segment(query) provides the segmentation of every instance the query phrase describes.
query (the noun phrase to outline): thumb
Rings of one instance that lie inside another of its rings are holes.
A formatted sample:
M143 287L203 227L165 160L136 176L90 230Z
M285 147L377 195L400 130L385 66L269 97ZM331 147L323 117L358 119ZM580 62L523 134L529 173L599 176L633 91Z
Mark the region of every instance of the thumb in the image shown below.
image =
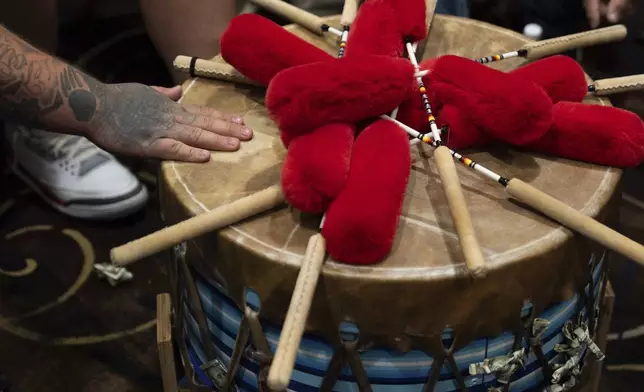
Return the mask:
M182 89L181 85L178 85L171 88L168 88L156 86L150 86L154 89L160 93L166 96L174 101L177 101L182 95Z

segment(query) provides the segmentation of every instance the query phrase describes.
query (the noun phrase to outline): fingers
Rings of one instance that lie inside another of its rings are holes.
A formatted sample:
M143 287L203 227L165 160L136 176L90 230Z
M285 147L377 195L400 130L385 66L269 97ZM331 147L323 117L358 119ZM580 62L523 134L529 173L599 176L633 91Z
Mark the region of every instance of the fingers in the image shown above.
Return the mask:
M611 0L607 6L606 13L606 17L608 21L612 23L616 23L620 20L628 5L628 0Z
M608 4L604 4L599 0L584 0L584 3L588 20L591 28L597 28L601 21L601 17L604 16L609 23L617 23L623 16L623 15L627 10L630 4L630 0L610 0Z
M252 139L252 131L249 127L228 121L221 117L216 115L208 115L186 112L179 114L176 118L178 123L202 129L218 135L246 141Z
M600 0L584 0L584 4L587 18L591 28L598 28L600 21Z
M182 95L182 86L178 85L171 88L168 88L156 86L150 86L154 89L160 93L166 96L174 101L176 101L180 99Z
M164 138L162 139L158 139L151 144L148 150L150 155L163 160L171 160L198 163L208 162L210 158L210 153L209 151L189 146L176 140Z
M193 147L210 150L219 151L235 151L239 149L240 145L240 140L237 138L223 135L200 128L201 127L182 125L184 126L178 126L167 135L169 137Z

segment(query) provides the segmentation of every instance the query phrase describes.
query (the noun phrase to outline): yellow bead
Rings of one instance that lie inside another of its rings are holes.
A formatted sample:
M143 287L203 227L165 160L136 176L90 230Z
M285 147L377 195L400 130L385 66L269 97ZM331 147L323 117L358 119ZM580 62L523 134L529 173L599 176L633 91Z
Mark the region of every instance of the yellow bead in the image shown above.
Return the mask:
M344 42L343 42L339 45L342 47L346 47L346 43Z
M435 121L435 117L432 115L431 114L428 118L428 121L431 122Z
M464 162L466 165L470 165L472 161L470 159L466 158L465 157Z
M422 93L425 93L426 92L426 88L424 87L420 87L419 91Z
M494 61L495 60L497 61L501 59L501 56L499 55L495 55L494 57Z

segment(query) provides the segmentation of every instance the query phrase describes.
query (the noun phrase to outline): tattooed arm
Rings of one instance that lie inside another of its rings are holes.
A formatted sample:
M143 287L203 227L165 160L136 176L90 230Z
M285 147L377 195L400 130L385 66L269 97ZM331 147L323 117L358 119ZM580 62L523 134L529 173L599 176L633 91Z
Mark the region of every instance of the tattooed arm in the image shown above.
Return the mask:
M252 133L237 116L229 116L208 108L180 104L174 101L181 95L180 87L169 89L154 88L135 83L119 84L105 84L58 59L38 50L0 25L0 118L56 132L82 134L106 150L133 155L199 162L207 161L210 156L208 150L237 150L241 140L250 140Z

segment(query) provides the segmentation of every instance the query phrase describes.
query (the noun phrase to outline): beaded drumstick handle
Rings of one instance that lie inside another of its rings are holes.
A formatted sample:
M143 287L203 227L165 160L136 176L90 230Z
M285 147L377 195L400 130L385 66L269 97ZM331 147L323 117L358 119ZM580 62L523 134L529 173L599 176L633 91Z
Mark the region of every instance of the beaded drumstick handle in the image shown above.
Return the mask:
M480 58L475 60L480 63L488 63L495 62L514 57L522 57L530 60L534 60L575 49L595 45L607 43L624 39L627 34L627 29L623 24L588 31L525 44L522 48L516 51L490 56Z
M250 0L252 3L271 11L305 28L318 35L322 35L327 32L331 32L335 35L341 36L343 32L328 25L319 17L281 0Z
M423 81L421 76L416 76L416 80L427 117L430 128L433 138L439 146L442 143L439 130L436 124L435 118L432 111ZM406 42L406 47L409 58L413 65L416 73L417 74L421 72L420 68L415 55L415 50L413 44L410 42Z
M337 58L342 58L346 49L350 27L356 17L359 4L359 0L345 0L341 17L342 32L340 40L340 47Z
M300 344L304 331L319 277L326 255L326 243L323 234L319 233L310 237L295 285L275 354L272 361L267 378L267 383L271 390L279 391L286 390L290 382ZM322 228L324 217L319 227Z
M588 85L588 93L597 96L604 96L626 92L637 91L644 90L644 74L638 74L629 76L596 80L592 84ZM413 75L417 78L422 78L432 71L429 70L419 70Z
M280 186L276 185L201 214L138 239L112 249L110 253L111 259L114 264L122 266L127 265L144 258L170 248L185 241L192 239L209 232L217 230L284 204L285 200Z
M460 163L482 174L488 178L504 186L509 195L535 209L563 225L636 262L644 266L644 246L639 244L576 210L551 196L516 178L509 179L501 176L470 159L459 154L453 150L449 150L450 154ZM438 147L429 134L423 134L400 122L384 115L380 117L395 122L411 136L420 140L425 143L434 147Z

